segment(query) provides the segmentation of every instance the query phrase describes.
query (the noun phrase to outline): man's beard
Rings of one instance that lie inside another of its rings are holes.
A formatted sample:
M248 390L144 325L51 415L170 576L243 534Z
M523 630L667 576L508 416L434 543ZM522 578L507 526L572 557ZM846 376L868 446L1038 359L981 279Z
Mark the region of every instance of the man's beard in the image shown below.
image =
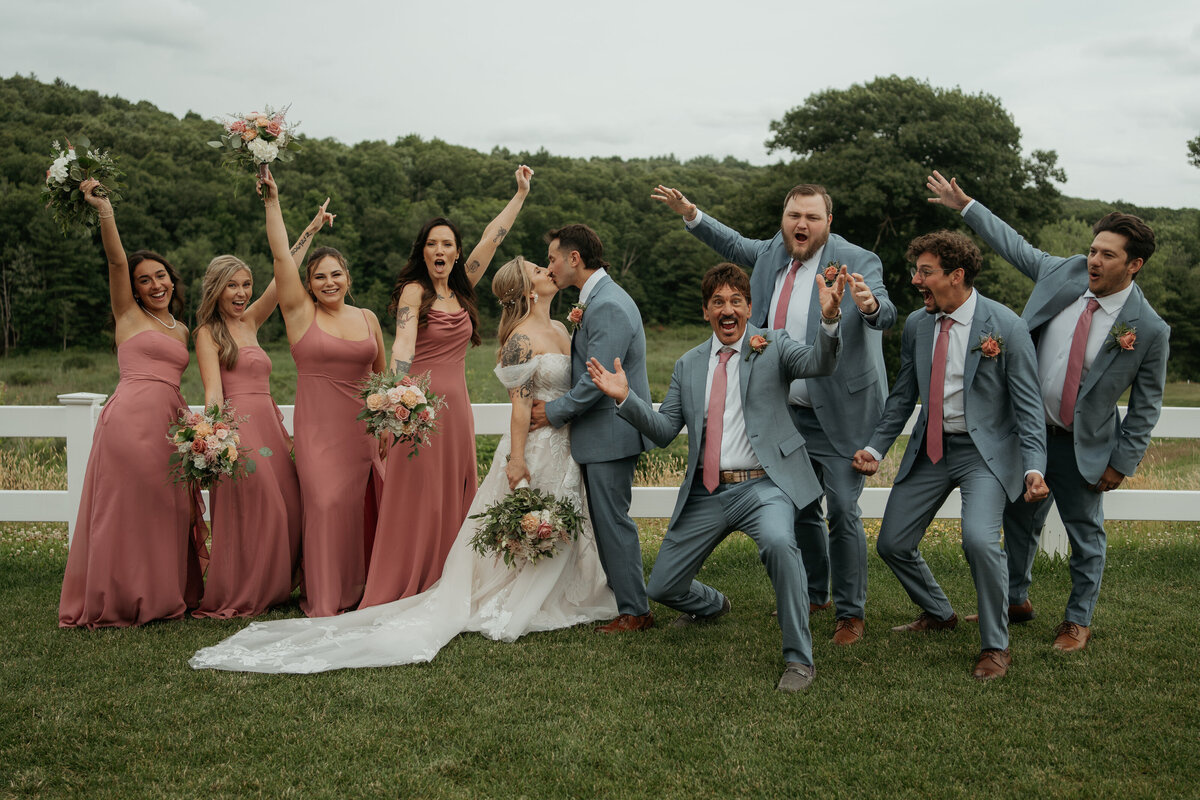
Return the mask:
M794 240L785 233L784 237L789 244L789 248L792 258L803 262L809 259L828 242L829 230L827 229L818 237L810 237L801 250L797 252L791 249L795 246Z

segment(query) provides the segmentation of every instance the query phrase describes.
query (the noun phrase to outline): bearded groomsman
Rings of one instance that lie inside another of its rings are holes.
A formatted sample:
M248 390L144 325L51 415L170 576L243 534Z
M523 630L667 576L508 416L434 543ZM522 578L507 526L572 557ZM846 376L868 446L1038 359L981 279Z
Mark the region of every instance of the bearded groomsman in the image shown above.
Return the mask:
M1069 652L1084 649L1091 636L1091 624L1105 564L1106 546L1102 494L1117 487L1141 462L1160 414L1169 348L1169 328L1148 303L1134 279L1155 250L1155 232L1137 216L1113 212L1093 225L1094 239L1087 256L1055 257L1030 246L1017 232L968 195L955 182L935 171L926 181L934 202L960 211L968 225L1010 263L1036 282L1022 315L1037 343L1038 373L1048 440L1048 484L1069 537L1072 586L1064 617L1056 632L1053 649ZM1008 609L1010 622L1030 621L1035 615L1028 593L1039 536L1049 510L1049 500L1030 503L1018 501L1009 504L1003 520L1009 572ZM1115 405L1126 390L1130 391L1127 413L1121 418Z
M1007 565L1001 549L1001 523L1006 504L1023 496L1033 501L1049 494L1043 479L1046 455L1034 348L1024 322L1008 308L979 294L972 286L983 262L978 247L962 233L939 231L913 239L906 254L914 263L912 284L922 295L924 307L908 315L903 332L900 370L880 421L867 447L855 453L854 466L865 474L874 474L920 398L926 399L900 464L881 525L877 549L921 612L914 622L893 628L897 632L928 632L954 629L959 619L917 548L924 532L954 487L960 488L962 508L961 537L978 597L981 650L972 674L978 681L1004 677L1010 664L1005 600Z
M806 569L811 613L830 606L830 582L837 617L833 642L849 645L863 638L867 580L867 545L858 504L865 478L856 472L851 462L862 432L872 430L879 421L888 388L882 350L882 332L894 324L898 314L884 287L881 262L876 255L830 233L833 201L822 186L802 183L785 196L780 231L768 240L749 239L702 212L678 190L660 185L651 196L683 216L687 229L727 260L752 269L751 288L758 299L750 324L767 329L783 329L798 343L812 345L818 337L821 312L815 277L830 265L847 278L840 331L842 356L833 375L793 380L788 390L788 404L794 426L803 437L811 465L822 487L827 506L828 527L818 499L798 512L794 529Z

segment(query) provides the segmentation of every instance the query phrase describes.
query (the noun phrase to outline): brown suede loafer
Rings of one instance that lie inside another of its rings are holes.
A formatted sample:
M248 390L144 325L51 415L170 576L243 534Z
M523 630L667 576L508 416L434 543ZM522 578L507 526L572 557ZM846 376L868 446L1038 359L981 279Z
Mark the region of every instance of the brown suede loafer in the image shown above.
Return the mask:
M972 673L972 677L980 681L986 681L1005 676L1011 663L1011 655L1009 650L986 649L982 650Z
M1056 630L1056 636L1052 646L1056 650L1064 652L1072 652L1084 649L1090 639L1091 634L1089 626L1084 626L1068 621L1063 621Z
M1008 620L1009 624L1018 624L1027 622L1035 619L1036 615L1031 602L1028 598L1023 603L1015 605L1009 605L1008 610ZM971 614L964 617L965 621L971 623L977 623L979 618L978 614Z
M654 617L652 612L642 615L622 614L609 623L595 627L595 631L599 633L618 633L622 632L648 630L654 626Z
M835 629L832 639L833 643L839 645L851 645L860 641L864 637L865 623L863 619L855 618L841 618L836 621Z
M958 620L957 614L953 613L948 619L942 620L937 618L931 614L923 611L913 622L904 625L896 626L890 629L894 632L928 632L952 630L957 626Z

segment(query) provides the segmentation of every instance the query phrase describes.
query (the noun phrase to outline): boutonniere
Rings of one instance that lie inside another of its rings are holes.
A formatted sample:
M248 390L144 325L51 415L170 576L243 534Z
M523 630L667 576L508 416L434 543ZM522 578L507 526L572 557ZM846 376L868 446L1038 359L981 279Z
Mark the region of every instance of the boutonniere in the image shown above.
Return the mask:
M1119 348L1126 351L1132 351L1136 343L1136 328L1130 328L1124 323L1119 323L1114 325L1110 331L1107 346L1109 351Z
M971 348L972 352L979 351L983 357L994 359L1004 352L1004 339L991 333L981 335L977 344Z
M587 304L578 302L573 304L567 316L567 320L570 325L570 331L573 335L576 330L580 327Z
M748 344L751 352L747 354L745 361L749 361L752 355L758 355L763 353L766 348L770 343L763 335L755 335L750 337Z
M841 269L840 263L836 260L831 260L825 267L822 274L827 288L833 286Z

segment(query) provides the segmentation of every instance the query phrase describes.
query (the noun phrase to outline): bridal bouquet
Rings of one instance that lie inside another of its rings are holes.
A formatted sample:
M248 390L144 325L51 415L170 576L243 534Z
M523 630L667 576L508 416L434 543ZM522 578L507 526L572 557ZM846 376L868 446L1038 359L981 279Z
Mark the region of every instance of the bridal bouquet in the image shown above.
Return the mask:
M226 133L221 135L220 140L208 141L210 146L223 150L223 162L233 168L244 167L263 178L266 166L278 160L284 163L290 162L299 145L295 143L295 126L286 124L285 117L289 107L274 112L269 106L263 111L235 115L223 123Z
M47 201L46 207L52 210L53 217L66 234L77 223L91 228L98 224L98 211L87 203L79 189L81 183L88 179L97 179L101 185L93 190L96 195L108 197L113 202L120 200L118 180L124 175L117 167L115 159L109 152L92 150L90 140L78 136L74 145L68 140L66 150L62 149L58 141L52 143L52 162L46 172L43 194Z
M481 555L494 553L510 566L518 566L554 556L558 545L577 538L582 525L582 515L572 502L527 486L515 490L480 513L469 518L481 520L470 544Z
M372 373L368 376L360 393L365 404L356 419L366 421L368 432L379 438L391 432L397 443L403 441L411 443L409 458L416 456L419 447L428 446L432 435L438 431L438 416L445 403L443 398L430 392L430 377L428 373L415 377L386 371L381 373Z
M177 449L170 459L171 475L176 482L185 481L190 485L197 485L203 489L210 489L224 478L235 480L255 472L255 462L247 456L247 451L241 447L237 420L227 400L223 405L212 404L199 414L182 408L176 422L169 427L166 439ZM263 447L257 452L265 457L272 455L270 448Z

